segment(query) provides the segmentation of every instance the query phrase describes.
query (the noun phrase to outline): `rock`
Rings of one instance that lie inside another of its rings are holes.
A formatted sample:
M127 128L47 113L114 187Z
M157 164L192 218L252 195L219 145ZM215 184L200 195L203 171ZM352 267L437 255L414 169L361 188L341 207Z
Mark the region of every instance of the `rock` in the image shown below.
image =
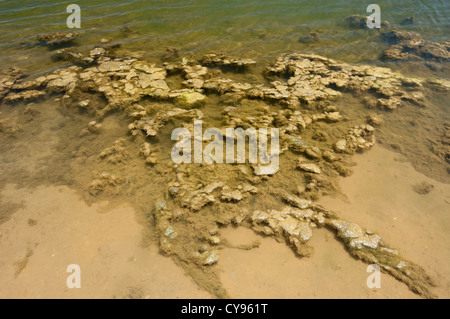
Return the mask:
M377 127L383 125L384 122L381 116L375 114L371 114L367 116L367 120L369 124L374 126Z
M21 101L26 101L35 100L42 97L46 95L46 93L42 91L33 90L29 90L27 91L23 91L18 93L14 93L14 92L8 94L3 100L6 103L15 103Z
M140 154L145 160L146 164L148 164L153 165L157 163L157 152L152 148L150 143L144 143L141 148L140 153Z
M47 89L52 92L64 92L71 93L75 88L79 79L78 75L76 72L79 68L74 69L62 70L55 73L47 77L48 81L47 85Z
M332 220L331 225L338 231L338 235L348 241L350 247L360 250L364 247L374 249L378 248L381 241L381 237L377 234L373 234L363 231L360 226L346 221L340 220Z
M197 194L187 201L187 206L193 211L197 211L199 210L210 203L214 203L215 199L213 195L201 194Z
M177 237L177 234L172 226L170 226L170 225L166 227L164 231L164 236L165 236L173 240L174 239Z
M49 46L57 46L71 42L76 39L80 35L77 33L72 33L54 32L56 33L51 33L37 36L37 41Z
M258 188L254 186L247 184L245 184L242 189L243 191L244 192L252 194L257 194L258 192Z
M345 139L340 139L342 140L339 140L335 143L333 147L334 147L334 149L338 152L344 152L346 151L347 143Z
M207 54L201 59L201 63L204 65L230 66L237 67L245 67L250 66L256 64L255 60L249 59L240 59L227 56L223 54Z
M353 28L365 28L367 27L367 23L366 21L367 17L360 15L352 15L345 18L348 25L349 26Z
M261 176L273 175L275 173L273 167L270 165L252 165L252 168L254 175Z
M414 17L412 16L405 18L399 23L402 25L409 25L414 24Z
M125 144L125 140L122 138L115 141L114 142L112 146L105 149L99 154L99 158L103 160L107 160L107 162L114 164L120 163L125 161L129 156L126 150ZM97 124L92 122L90 123L94 126Z
M321 172L320 168L315 164L311 163L299 163L297 167L298 168L306 172L317 174L320 174Z
M105 44L111 42L112 40L112 38L106 37L105 38L101 38L100 41L101 44Z
M99 48L96 48L92 50L91 50L89 54L91 58L97 58L104 55L106 52L107 51L103 48L97 47Z
M169 87L165 86L161 86L162 83L157 82L158 80L162 80L166 78L166 73L164 70L160 72L155 72L151 74L141 73L139 76L139 84L141 88L145 89L151 86L152 87L158 89L163 89L165 90Z
M121 62L109 61L105 62L104 62L99 65L98 70L101 72L116 72L121 70L123 65Z
M241 200L242 200L243 197L241 192L238 190L234 190L236 191L226 191L222 192L221 196L221 200L229 202L237 202Z
M91 103L90 100L82 100L84 101L80 101L78 104L79 107L81 108L85 108L89 107Z
M121 182L121 180L114 175L107 173L102 173L98 179L96 179L90 184L89 189L89 193L94 196L95 196L100 192L104 190L107 186L113 187L117 185L117 184Z
M218 251L214 250L210 250L212 251L206 252L203 255L203 265L211 265L217 262L219 259Z
M169 47L166 48L166 51L162 57L163 60L168 60L166 61L174 60L178 59L179 55L179 49L174 47L169 46Z
M424 96L423 92L417 91L416 92L412 92L406 95L402 96L402 99L423 107L425 107L426 106L425 101L425 94Z
M36 117L41 114L41 113L34 103L29 103L24 110L23 114L26 116L26 120L29 121L33 120Z
M307 149L306 148L305 155L306 155L310 158L315 159L319 159L321 156L321 152L319 148L314 146Z
M220 238L217 236L212 236L209 238L209 242L213 245L218 245L220 242Z
M410 31L400 30L393 30L393 31L385 33L382 34L383 38L388 42L394 44L398 44L402 43L406 41L421 41L422 39L421 35L419 33Z
M377 99L377 106L384 109L393 110L400 106L401 105L401 101L400 98L396 97L392 97L388 99L380 98L381 99Z
M316 42L320 41L319 34L318 32L310 32L308 36L303 37L299 38L298 42L305 43Z
M412 187L415 192L422 195L425 195L429 193L434 189L434 185L430 184L426 182L422 182L422 183L417 184Z
M99 132L102 128L102 124L96 122L96 121L92 121L88 123L88 129L89 131L94 133Z
M306 152L306 151L309 147L307 143L302 140L301 137L293 136L289 136L289 141L288 139L289 145L289 149L290 149L295 152L300 153Z
M189 79L185 81L184 80L183 84L188 87L195 89L201 89L203 87L204 81L200 79Z
M365 150L370 148L374 145L375 141L374 132L374 128L369 125L364 124L355 126L348 131L344 139L339 140L334 146L335 152L343 152L352 153L350 152Z
M372 19L373 22L376 22L371 17L359 15L353 15L346 17L346 21L349 27L354 28L361 29L368 28L367 21L368 19ZM390 26L390 23L387 21L382 21L380 27L385 28Z
M421 35L415 32L410 32L402 30L395 30L388 33L384 33L383 36L386 41L392 44L389 48L384 51L383 56L385 60L435 60L442 62L450 61L450 54L449 50L450 46L448 41L441 43L423 40Z
M325 112L326 117L325 118L327 122L337 122L341 120L342 120L343 117L341 116L339 112Z
M322 157L328 162L332 162L337 160L338 158L330 151L325 151L324 153L323 151Z
M190 92L179 95L176 99L176 100L182 107L187 108L192 108L200 106L204 104L206 100L206 96L200 93L196 92Z
M280 196L284 201L290 205L294 206L301 209L306 209L310 207L311 203L311 201L310 200L302 199L296 196L291 195L283 191L281 191L276 194Z

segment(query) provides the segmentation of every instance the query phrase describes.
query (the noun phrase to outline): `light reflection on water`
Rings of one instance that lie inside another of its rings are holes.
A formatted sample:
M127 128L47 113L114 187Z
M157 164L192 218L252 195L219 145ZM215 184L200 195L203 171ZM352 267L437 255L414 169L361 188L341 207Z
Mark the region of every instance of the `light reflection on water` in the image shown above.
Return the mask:
M348 28L344 18L353 14L366 14L366 5L356 0L276 1L258 0L245 1L235 0L219 1L203 0L181 1L109 1L89 0L78 3L81 7L82 20L81 37L77 42L81 49L91 47L103 37L110 37L119 42L127 49L147 51L149 57L159 58L167 46L177 47L184 53L202 54L213 50L262 59L272 59L280 53L290 51L310 51L349 62L373 62L378 58L384 47L377 30L356 30ZM35 73L53 66L50 60L51 52L46 48L38 48L31 45L36 35L56 31L71 31L65 26L67 1L0 1L0 56L4 63L19 65ZM388 20L392 26L419 32L426 38L432 40L445 40L450 30L448 17L450 9L448 2L439 0L410 2L402 0L393 2L380 2L383 20ZM321 40L316 43L301 43L297 40L313 31L318 31ZM406 26L400 26L401 20L413 15L416 23Z

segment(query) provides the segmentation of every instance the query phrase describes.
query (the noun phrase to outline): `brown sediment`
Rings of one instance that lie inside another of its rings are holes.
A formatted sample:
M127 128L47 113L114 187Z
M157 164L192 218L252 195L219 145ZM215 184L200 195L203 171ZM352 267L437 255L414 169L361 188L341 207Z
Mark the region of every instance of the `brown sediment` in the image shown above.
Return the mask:
M0 212L0 224L4 223L5 222L17 211L21 208L22 208L22 205L17 203L13 203L8 201L5 201L0 195L0 201L2 209Z
M33 255L33 250L29 248L27 248L27 251L25 256L21 260L14 263L15 269L16 267L15 274L15 278L17 278L20 274L26 267L28 263L29 258Z
M429 193L434 189L434 185L426 183L427 182L421 182L423 183L416 184L412 186L413 190L417 193L420 194L425 195Z
M220 282L218 263L221 249L230 246L220 238L221 228L231 224L244 226L287 243L300 256L312 255L314 249L307 244L315 228L325 227L334 230L347 246L351 254L367 262L379 264L382 269L405 283L415 292L425 297L433 297L431 290L433 283L422 268L401 257L381 240L380 236L363 230L360 226L340 219L336 214L314 203L323 195L339 192L336 176L350 174L349 164L352 154L370 149L375 143L375 127L383 122L361 106L363 94L370 94L380 112L391 112L403 106L423 103L424 79L410 79L388 69L364 65L349 65L316 55L298 54L283 54L266 70L265 75L270 84L241 83L223 75L221 68L238 68L253 65L254 61L231 58L224 55L209 55L198 61L192 59L155 66L130 53L121 55L103 50L94 49L84 61L88 67L72 66L27 82L18 81L17 70L9 70L8 80L0 81L0 91L4 102L13 102L8 96L26 96L30 92L55 93L68 116L90 120L59 129L77 140L59 142L60 150L54 161L55 166L43 169L37 176L48 181L69 182L84 190L89 201L112 197L120 201L131 202L139 208L149 223L153 220L161 251L174 259L199 286L218 298L230 297ZM170 130L176 127L184 127L191 131L195 119L203 119L205 127L214 126L223 131L227 128L276 127L280 129L280 171L272 176L257 176L250 164L174 164L170 159ZM339 104L339 98L347 98L351 93L356 95L362 110L354 113ZM182 89L169 86L174 73L183 77ZM448 82L434 82L441 90L448 90ZM384 121L392 114L386 113Z

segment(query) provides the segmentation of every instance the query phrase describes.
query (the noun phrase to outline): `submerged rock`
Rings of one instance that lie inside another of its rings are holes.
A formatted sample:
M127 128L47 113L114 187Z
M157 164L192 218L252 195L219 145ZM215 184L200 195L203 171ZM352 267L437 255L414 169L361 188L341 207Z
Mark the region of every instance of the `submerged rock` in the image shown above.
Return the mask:
M369 28L367 24L367 20L371 18L373 22L376 22L372 18L368 16L356 15L352 15L347 17L346 16L346 21L349 27L358 29L362 29ZM384 28L391 26L389 25L391 24L387 21L382 21L381 23L381 27Z
M303 37L299 38L299 40L298 41L302 43L307 43L316 42L320 41L319 33L317 32L310 32L308 36Z
M230 57L223 54L207 54L201 59L201 63L204 65L212 65L225 66L240 67L244 67L256 64L256 61L255 61L251 59L242 59Z
M412 16L405 18L399 23L402 25L410 25L415 23L414 18L415 17Z
M54 32L56 33L51 33L37 36L37 41L38 41L43 44L50 46L57 46L68 43L73 41L77 38L79 37L79 33L72 33Z
M383 56L385 60L403 61L408 60L436 60L442 62L446 62L450 61L450 42L446 41L441 43L424 40L419 33L402 30L393 30L395 31L383 34L385 40L393 45L384 51Z
M42 91L32 90L26 90L28 91L24 91L16 93L12 92L10 93L5 97L4 97L3 101L7 103L15 103L21 101L28 101L35 100L42 97L46 95L46 93Z
M422 195L425 195L429 193L434 189L434 186L435 185L424 182L417 184L412 187L415 192Z
M205 103L205 102L207 98L206 96L200 93L196 92L188 92L180 95L176 98L177 101L182 107L187 108L192 108L200 106Z

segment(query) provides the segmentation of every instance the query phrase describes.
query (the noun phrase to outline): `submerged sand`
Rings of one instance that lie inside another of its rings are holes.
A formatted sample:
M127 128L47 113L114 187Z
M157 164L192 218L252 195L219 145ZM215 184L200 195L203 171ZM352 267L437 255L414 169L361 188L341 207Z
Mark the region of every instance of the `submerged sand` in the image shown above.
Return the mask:
M0 192L3 201L22 205L7 222L0 225L0 268L0 298L209 298L209 294L198 289L192 280L168 258L161 255L156 244L142 241L147 230L137 222L133 208L126 204L109 210L107 201L88 206L76 192L65 186L41 186L33 189L19 188L10 184ZM321 200L323 204L336 209L342 216L383 234L387 241L399 248L400 252L415 261L440 282L435 292L442 298L448 298L450 289L448 260L450 256L450 250L444 243L449 243L449 224L450 186L433 180L414 170L404 157L376 145L371 151L355 157L354 175L341 179L343 197L326 197ZM243 227L227 227L222 234L232 245L244 245L260 240L260 247L249 250L226 248L221 251L220 278L231 298L418 298L404 284L383 273L380 289L366 287L367 266L345 252L345 247L326 230L317 230L310 242L316 253L308 258L297 258L287 246L271 238L262 237ZM64 270L71 263L79 264L82 271L82 289L68 289L65 282L68 275ZM426 195L417 194L412 188L414 184L423 181L434 184L434 190ZM18 263L24 260L29 250L33 252L17 275Z

